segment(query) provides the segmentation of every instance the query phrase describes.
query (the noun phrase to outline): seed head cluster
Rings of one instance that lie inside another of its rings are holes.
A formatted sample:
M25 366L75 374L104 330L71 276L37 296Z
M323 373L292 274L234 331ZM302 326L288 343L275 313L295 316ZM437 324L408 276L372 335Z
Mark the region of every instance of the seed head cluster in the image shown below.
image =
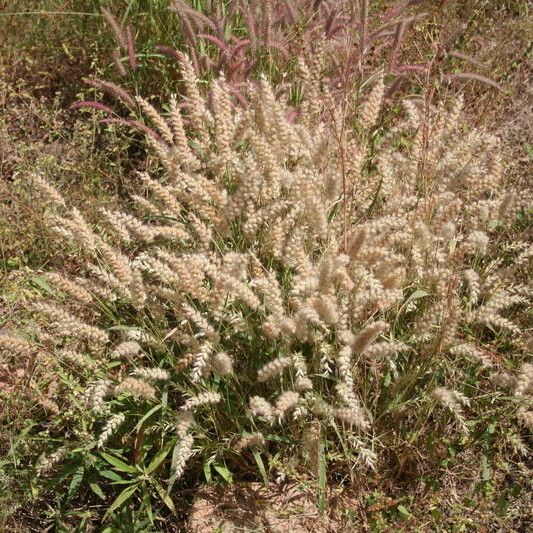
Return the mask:
M513 310L528 303L532 291L521 280L533 255L525 243L519 243L500 261L493 237L521 206L503 189L496 159L497 138L474 129L466 130L461 121L461 101L422 109L418 100L405 101L405 112L378 136L372 134L382 115L386 83L380 76L347 120L311 72L314 67L300 61L302 104L298 118L265 79L250 88L248 108L233 100L229 84L222 76L212 82L206 95L187 56L179 53L185 100L172 99L165 115L141 97L135 100L156 134L149 141L161 165L157 173L141 175L143 190L134 195L132 212L102 210L102 223L94 227L39 175L33 180L49 204L49 222L56 232L77 248L82 268L76 280L52 272L46 276L59 298L34 303L33 315L40 338L0 333L0 349L11 357L29 358L40 351L54 358L54 364L77 368L53 400L80 414L69 435L92 431L98 446L105 448L113 435L128 434L139 419L116 410L164 404L159 413L146 418L154 433L170 427L176 443L172 460L171 484L181 476L194 450L212 460L215 440L221 455L263 445L268 431L280 432L280 443L302 439L302 427L312 428L302 458L316 457L319 435L328 433L328 445L360 450L361 465L376 465L386 450L395 448L400 434L433 419L438 427L452 416L463 428L480 403L455 389L457 378L473 364L478 387L499 387L494 375L512 373L488 347L502 333L516 354L528 349ZM532 364L526 363L516 373L512 403L519 424L530 427L531 411L526 405L533 384ZM42 474L65 455L61 447L39 470Z

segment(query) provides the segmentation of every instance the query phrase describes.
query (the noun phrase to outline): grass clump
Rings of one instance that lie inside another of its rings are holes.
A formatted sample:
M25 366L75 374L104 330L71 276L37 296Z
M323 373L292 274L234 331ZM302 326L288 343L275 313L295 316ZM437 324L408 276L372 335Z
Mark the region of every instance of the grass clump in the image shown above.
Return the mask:
M142 174L143 191L133 197L134 211L105 211L96 227L39 175L33 179L48 207L44 214L47 225L69 241L82 259L77 277L50 274L39 278L41 300L33 303L28 336L14 332L0 336L3 350L13 355L11 362L29 360L40 377L32 393L47 419L46 430L30 438L39 454L33 484L53 473L64 479L74 472L91 482L92 492L111 499L108 515L133 498L150 517L152 500L176 512L172 491L185 472L194 477L213 469L226 480L259 464L268 477L269 459L287 474L306 468L323 483L322 468L341 483L358 483L367 469L405 475L407 468L422 474L443 458L439 441L458 439L475 448L480 423L488 415L497 425L501 445L520 442L521 424L528 426L530 385L528 365L519 366L527 348L513 314L530 296L520 279L532 251L526 243L515 242L503 262L491 242L513 218L520 204L502 188L496 139L477 130L463 131L460 99L451 106L426 109L406 100L405 115L384 135L376 135L384 91L382 78L377 78L360 106L339 106L326 95L303 104L299 118L289 122L290 111L265 79L251 92L248 110L233 103L224 76L211 83L209 100L200 88L187 55L179 55L187 94L181 106L173 99L166 117L138 98L153 127L150 141L161 162L154 176ZM496 364L491 354L501 349L515 353L511 366ZM101 481L110 477L127 485L120 493L109 489ZM320 87L303 85L303 94L320 95Z

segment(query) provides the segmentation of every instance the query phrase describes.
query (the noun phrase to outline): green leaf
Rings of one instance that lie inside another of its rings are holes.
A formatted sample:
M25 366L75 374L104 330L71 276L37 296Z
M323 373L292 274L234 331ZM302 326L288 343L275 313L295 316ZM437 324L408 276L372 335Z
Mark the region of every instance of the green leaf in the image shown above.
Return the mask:
M82 482L84 475L85 471L84 466L79 466L74 473L67 493L66 501L68 504L77 493Z
M410 295L407 301L408 302L410 302L424 297L429 295L430 294L426 291L422 289L419 289Z
M276 442L291 444L295 443L294 439L293 439L279 435L273 434L267 434L266 436L265 434L265 439L269 441Z
M139 473L135 467L129 465L123 461L107 453L101 452L101 455L103 459L116 469L122 472L133 474Z
M158 493L161 499L170 510L175 514L176 514L176 509L172 500L168 494L167 494L163 488L155 479L151 479L150 481L153 485Z
M131 498L139 486L139 484L135 484L126 488L121 492L108 509L105 514L104 518L106 517L123 504L130 498Z
M142 506L145 510L147 514L149 522L153 527L154 521L153 512L150 492L145 481L141 482L142 494Z
M395 318L393 330L395 329L400 317L408 307L410 303L425 297L429 295L429 293L422 289L418 289L413 292L405 301L401 306Z
M404 518L410 518L411 514L408 509L404 506L400 504L400 505L397 506L397 510L400 515Z
M212 483L211 465L211 461L210 460L206 462L205 461L203 468L204 474L206 481L208 484Z
M150 474L157 469L157 468L166 457L174 445L175 441L173 438L158 454L157 453L150 463L146 470L145 469L146 474Z
M138 478L132 478L134 479L129 479L117 481L112 482L111 485L115 486L118 485L127 485L138 482Z
M110 470L101 470L103 471L99 471L99 474L104 477L113 481L120 481L124 480L115 472Z
M499 496L497 500L497 511L498 515L502 517L506 515L508 505L506 496L508 495L505 492Z
M267 486L269 485L269 481L267 472L263 460L259 451L257 450L253 450L253 455L255 459L264 481L266 487Z
M430 510L431 514L436 523L439 523L441 519L442 514L440 510L436 508Z
M228 484L232 484L233 482L232 475L231 473L225 466L214 464L213 467Z
M31 495L33 499L37 499L39 495L40 491L39 485L36 483L36 479L32 479L30 482L30 487Z
M80 466L79 464L67 464L61 469L59 473L54 479L56 483L60 483L68 478L72 475L73 476Z
M97 483L90 483L89 487L90 487L93 492L100 498L103 500L107 499L106 498L105 495L100 487Z
M491 478L491 471L489 462L489 458L485 455L483 455L482 458L482 478L485 482L490 480Z
M31 281L34 285L43 290L47 293L52 296L56 296L56 291L53 290L46 279L46 278L40 276L36 276L31 278Z
M148 411L139 421L136 425L134 429L137 431L141 428L142 424L153 414L162 408L162 404L158 404Z
M326 496L326 486L327 482L326 461L325 455L324 444L323 440L320 440L318 448L318 471L319 493L318 500L320 513L322 514L325 512L326 502L325 498Z

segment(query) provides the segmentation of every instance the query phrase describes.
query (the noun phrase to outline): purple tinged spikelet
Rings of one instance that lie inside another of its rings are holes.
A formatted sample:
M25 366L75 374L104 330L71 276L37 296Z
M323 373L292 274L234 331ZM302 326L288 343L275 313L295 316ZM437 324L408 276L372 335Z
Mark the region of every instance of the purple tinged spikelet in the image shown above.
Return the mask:
M128 106L133 108L135 107L135 103L134 99L126 90L115 84L98 78L97 78L83 80L88 85L94 87L114 96L120 100Z

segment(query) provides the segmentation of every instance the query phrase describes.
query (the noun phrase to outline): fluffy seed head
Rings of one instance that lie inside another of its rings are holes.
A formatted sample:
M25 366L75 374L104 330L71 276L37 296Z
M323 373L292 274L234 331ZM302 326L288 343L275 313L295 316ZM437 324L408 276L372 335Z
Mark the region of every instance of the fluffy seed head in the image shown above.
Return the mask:
M216 392L205 392L193 397L188 399L185 403L181 408L184 411L190 411L202 405L215 404L221 401L221 395Z
M219 352L213 356L212 361L213 366L217 372L223 375L227 375L233 373L233 359L225 352Z
M264 382L272 379L282 373L284 369L291 365L293 362L293 357L280 357L269 362L265 365L258 371L257 378L259 382Z
M296 407L300 399L299 393L294 391L286 391L279 396L276 402L275 407L275 414L278 418L283 419L288 412Z
M264 446L266 441L262 433L255 433L243 436L235 443L234 448L235 452L239 452L246 448Z
M129 393L135 396L149 400L154 400L156 396L156 391L154 387L150 385L145 381L131 377L127 377L118 385L114 389L114 394L118 395L125 392Z

